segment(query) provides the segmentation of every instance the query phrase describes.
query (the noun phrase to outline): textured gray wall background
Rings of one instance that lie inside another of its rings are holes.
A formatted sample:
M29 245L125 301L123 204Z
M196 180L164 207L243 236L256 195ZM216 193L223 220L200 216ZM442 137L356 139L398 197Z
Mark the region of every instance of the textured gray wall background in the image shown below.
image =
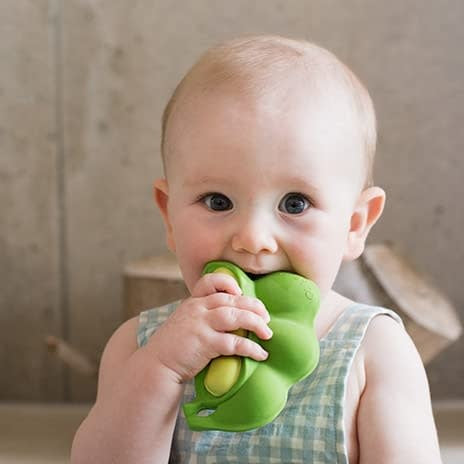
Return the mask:
M463 87L464 4L460 0L385 2L378 0L317 0L199 1L48 0L0 2L0 271L1 275L0 310L1 364L0 399L90 400L95 392L95 382L67 372L46 353L43 337L49 333L63 336L89 356L97 359L110 335L123 319L121 273L126 262L165 251L163 227L151 200L151 181L162 174L158 148L162 108L179 79L204 49L218 41L244 34L271 33L307 38L332 50L360 76L373 95L379 117L380 131L376 179L389 193L386 213L370 240L391 239L418 268L430 275L464 315L464 297L461 270L464 255L461 229L464 224L462 200L464 92ZM434 361L428 370L435 398L464 397L464 341L460 341Z

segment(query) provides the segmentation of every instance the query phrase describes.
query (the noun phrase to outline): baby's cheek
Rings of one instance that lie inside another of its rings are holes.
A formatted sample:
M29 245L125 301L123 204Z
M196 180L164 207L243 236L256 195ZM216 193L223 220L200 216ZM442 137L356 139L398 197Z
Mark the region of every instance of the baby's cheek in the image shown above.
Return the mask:
M221 259L222 257L215 242L208 236L208 231L196 231L191 229L178 238L176 255L186 284L191 292L196 283L200 278L205 264L210 261Z
M294 251L293 255L295 259L292 263L294 271L310 280L314 281L318 286L322 295L325 295L331 288L335 279L341 260L341 255L340 250L336 250L332 247L325 246L324 244L315 242L307 243L304 249L300 248Z

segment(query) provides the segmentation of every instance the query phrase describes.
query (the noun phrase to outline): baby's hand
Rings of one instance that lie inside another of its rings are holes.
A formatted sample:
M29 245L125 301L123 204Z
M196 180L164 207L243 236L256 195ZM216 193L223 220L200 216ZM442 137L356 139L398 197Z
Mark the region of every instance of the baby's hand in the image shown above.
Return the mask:
M242 291L233 277L222 273L211 273L203 276L197 283L190 298L185 299L159 329L153 334L147 346L161 363L175 374L175 378L180 383L188 381L204 368L210 360L222 355L237 355L249 357L259 361L266 359L268 355L258 344L247 338L227 333L240 328L252 331L261 339L269 339L272 334L267 325L270 317L263 303L258 299L241 295Z

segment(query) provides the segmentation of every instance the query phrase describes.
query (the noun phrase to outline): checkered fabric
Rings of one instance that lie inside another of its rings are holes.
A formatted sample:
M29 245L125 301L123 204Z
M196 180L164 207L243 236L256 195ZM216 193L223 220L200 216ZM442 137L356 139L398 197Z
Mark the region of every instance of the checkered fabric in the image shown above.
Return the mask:
M388 309L360 304L354 304L345 310L325 337L320 340L320 362L311 375L296 384L290 389L286 406L279 416L272 422L260 428L245 432L202 431L194 432L189 429L182 412L178 416L171 449L170 463L208 464L217 463L223 464L264 463L269 464L302 463L323 464L348 463L345 439L343 413L345 392L350 367L370 322L375 316L383 314L390 316L402 324L401 320L397 314ZM139 346L143 346L155 330L175 309L180 302L174 302L162 307L142 312L137 337ZM185 387L184 402L190 402L194 397L194 388L192 380Z

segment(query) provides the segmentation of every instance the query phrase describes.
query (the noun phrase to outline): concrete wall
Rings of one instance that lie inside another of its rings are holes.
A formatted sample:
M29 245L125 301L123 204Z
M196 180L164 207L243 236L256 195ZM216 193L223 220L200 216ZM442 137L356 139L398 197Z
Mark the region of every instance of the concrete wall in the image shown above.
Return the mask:
M56 70L53 44L51 40L53 20L45 2L28 3L20 2L1 2L0 7L0 248L0 363L2 374L0 378L0 398L52 399L61 395L63 380L62 368L48 358L42 339L47 332L61 332L63 317L62 308L61 243L61 229L62 209L59 201L60 179L57 142L56 107Z
M376 179L389 192L386 213L370 240L389 239L447 293L464 315L464 294L460 269L464 258L461 229L464 224L462 200L464 93L462 82L464 62L461 45L464 41L464 4L458 0L389 2L360 0L342 1L312 0L204 1L39 0L32 2L10 0L0 4L0 215L0 271L1 275L0 312L1 362L0 399L92 400L96 382L65 371L46 351L43 338L50 333L64 337L90 357L98 358L110 334L123 321L121 271L126 262L165 251L163 227L151 200L151 181L162 173L159 158L160 117L162 109L178 80L203 50L217 41L245 34L272 33L307 38L332 50L360 76L372 93L379 117L380 133ZM464 397L463 340L442 354L428 369L434 397Z

